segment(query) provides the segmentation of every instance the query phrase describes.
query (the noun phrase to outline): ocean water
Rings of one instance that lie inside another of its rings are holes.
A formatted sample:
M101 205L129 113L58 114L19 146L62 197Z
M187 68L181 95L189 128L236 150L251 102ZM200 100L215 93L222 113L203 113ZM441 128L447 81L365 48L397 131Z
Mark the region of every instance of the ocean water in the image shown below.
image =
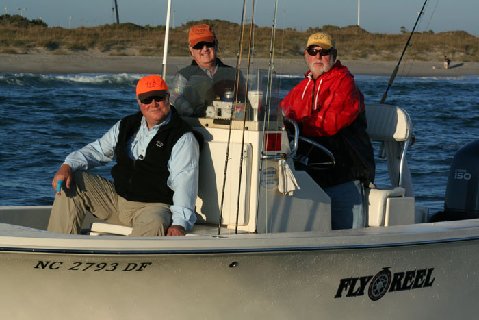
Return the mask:
M67 154L99 137L123 116L137 110L134 94L134 84L141 74L43 74L0 74L0 205L51 205L53 198L52 177ZM479 139L479 76L445 78L423 77L397 78L389 91L387 102L404 108L412 118L416 141L407 154L418 204L428 207L434 212L442 209L449 168L455 152L469 142ZM367 102L378 102L384 93L389 77L356 75L356 80ZM280 80L281 89L278 95L283 96L302 79L294 75L281 75ZM109 176L110 166L94 170L103 175ZM384 179L383 165L378 163L378 180Z

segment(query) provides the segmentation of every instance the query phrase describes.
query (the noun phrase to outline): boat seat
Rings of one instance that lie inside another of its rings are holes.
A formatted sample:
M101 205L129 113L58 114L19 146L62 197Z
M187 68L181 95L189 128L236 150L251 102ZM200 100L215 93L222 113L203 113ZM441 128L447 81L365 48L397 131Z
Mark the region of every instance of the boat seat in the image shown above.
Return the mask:
M389 199L395 197L403 197L405 192L404 188L397 187L392 189L378 189L374 188L366 190L368 201L368 226L383 226L388 225L388 221L386 221L386 213L389 209Z
M130 235L132 231L132 227L125 226L107 223L99 222L95 222L91 224L89 235L92 236L103 236L107 235L124 236L128 236ZM184 234L187 236L192 236L195 234L189 233ZM216 231L216 226L215 229Z
M402 109L395 106L384 104L372 104L366 106L366 116L368 124L367 131L372 140L379 141L405 141L410 139L411 135L412 125L408 114Z
M92 236L113 235L117 235L126 236L130 235L132 231L131 227L113 224L99 222L95 222L91 224L90 233L88 233Z
M405 110L395 106L384 104L372 104L366 106L367 131L372 141L380 143L379 157L387 160L387 164L390 182L392 187L404 187L406 196L413 196L411 177L406 160L406 152L413 139L412 128L412 123L409 116Z
M414 212L414 201L412 188L411 177L406 161L406 152L412 140L412 123L407 113L402 109L395 106L383 104L366 105L367 131L370 137L373 142L378 142L380 146L380 158L387 160L387 166L389 175L390 185L381 187L373 186L367 189L366 193L368 201L368 226L386 226L394 224L405 224L414 223L415 219L414 216L407 216L405 208L410 208L412 203L412 210L408 212Z

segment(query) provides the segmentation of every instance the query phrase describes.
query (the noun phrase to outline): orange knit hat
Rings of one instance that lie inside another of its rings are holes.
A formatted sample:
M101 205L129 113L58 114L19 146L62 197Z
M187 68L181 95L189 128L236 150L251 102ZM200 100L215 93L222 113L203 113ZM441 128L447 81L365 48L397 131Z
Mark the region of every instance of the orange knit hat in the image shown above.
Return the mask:
M214 32L211 27L207 24L199 24L191 27L189 31L189 45L192 47L196 45L197 43L202 42L214 42L216 41L216 37Z
M136 94L138 99L142 100L151 96L155 96L168 94L168 87L166 83L163 78L159 75L153 74L155 75L148 75L141 78L138 82L136 88Z

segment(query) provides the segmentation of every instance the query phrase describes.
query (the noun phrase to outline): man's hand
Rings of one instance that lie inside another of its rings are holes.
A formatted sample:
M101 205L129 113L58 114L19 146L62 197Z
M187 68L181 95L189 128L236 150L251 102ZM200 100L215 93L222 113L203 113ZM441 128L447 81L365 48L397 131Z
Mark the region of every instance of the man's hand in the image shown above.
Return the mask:
M179 225L173 225L169 227L167 231L167 236L185 236L186 233L184 227L183 227Z
M52 186L54 190L57 190L57 184L60 180L64 181L64 184L67 189L69 189L72 178L73 177L71 167L67 164L62 164L61 166L54 176L53 180L52 181Z

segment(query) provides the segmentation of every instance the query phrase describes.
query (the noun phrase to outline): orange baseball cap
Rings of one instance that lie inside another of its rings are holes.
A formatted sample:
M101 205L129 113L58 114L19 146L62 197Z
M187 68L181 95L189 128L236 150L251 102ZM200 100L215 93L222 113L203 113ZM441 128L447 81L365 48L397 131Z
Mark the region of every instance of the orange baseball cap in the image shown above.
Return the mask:
M202 42L214 42L216 41L216 37L214 32L211 27L207 24L197 24L199 25L194 25L190 28L189 33L189 45L192 47L196 45L197 43Z
M136 88L136 94L138 99L142 100L149 97L153 96L164 95L168 94L168 87L166 83L163 78L159 75L154 74L152 75L148 75L141 78L138 82Z

